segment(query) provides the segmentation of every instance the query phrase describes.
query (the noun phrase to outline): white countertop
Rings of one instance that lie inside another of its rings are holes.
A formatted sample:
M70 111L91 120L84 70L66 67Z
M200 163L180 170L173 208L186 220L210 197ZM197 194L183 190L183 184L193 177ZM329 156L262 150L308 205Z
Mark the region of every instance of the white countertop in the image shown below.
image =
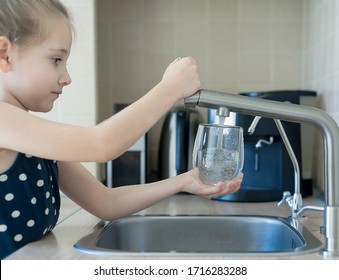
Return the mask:
M67 198L65 196L62 201L61 215L58 224L52 232L39 241L27 245L8 257L9 260L21 260L25 259L38 260L42 259L46 260L50 259L55 260L70 260L75 259L79 260L126 259L131 259L131 257L126 257L122 254L114 256L93 255L80 252L72 246L82 237L90 232L91 230L100 220L79 207ZM276 202L254 203L239 203L210 200L192 195L178 194L162 201L157 204L136 214L151 215L157 214L176 215L229 215L240 214L280 216L285 217L290 216L290 211L287 207L277 208ZM323 214L320 212L309 211L304 214L308 217L303 223L316 237L323 241L323 236L320 232L320 228L323 224ZM259 259L325 259L319 252L309 254L284 256L279 257L267 255L252 258ZM312 198L306 198L303 205L316 204L320 205L318 201ZM133 257L133 259L152 259L152 256L139 256ZM214 259L234 259L234 256L226 255ZM198 253L194 259L201 259ZM246 258L239 257L239 259L252 259L246 256ZM174 259L173 255L168 258Z

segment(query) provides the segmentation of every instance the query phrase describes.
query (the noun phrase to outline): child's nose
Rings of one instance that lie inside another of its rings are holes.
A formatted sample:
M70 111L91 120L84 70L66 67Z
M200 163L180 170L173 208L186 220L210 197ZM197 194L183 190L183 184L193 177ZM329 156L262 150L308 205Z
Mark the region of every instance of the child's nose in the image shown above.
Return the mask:
M71 84L72 81L70 76L68 72L68 70L66 70L64 74L60 77L59 83L64 85L66 86L70 84Z

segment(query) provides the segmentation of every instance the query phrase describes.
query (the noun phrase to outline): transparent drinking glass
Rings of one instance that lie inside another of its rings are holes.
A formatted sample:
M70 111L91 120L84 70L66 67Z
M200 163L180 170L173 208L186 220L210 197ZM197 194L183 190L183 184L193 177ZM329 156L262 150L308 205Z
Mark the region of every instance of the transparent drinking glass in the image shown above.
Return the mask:
M200 124L198 128L193 151L193 168L198 168L200 179L204 184L212 186L216 185L219 182L225 182L237 178L242 171L243 167L244 157L243 129L238 126L233 126L213 124Z

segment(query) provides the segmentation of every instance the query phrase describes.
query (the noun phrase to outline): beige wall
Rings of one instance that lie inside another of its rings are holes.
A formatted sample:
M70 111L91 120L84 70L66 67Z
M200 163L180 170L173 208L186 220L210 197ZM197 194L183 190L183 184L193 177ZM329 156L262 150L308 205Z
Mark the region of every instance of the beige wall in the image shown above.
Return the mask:
M237 93L247 91L300 88L302 84L301 68L303 4L302 0L97 0L98 58L99 116L101 120L112 113L112 103L126 103L133 102L144 94L161 79L164 70L169 62L179 56L193 56L198 62L203 87L211 89ZM151 169L156 171L158 144L162 120L149 132L149 156Z
M303 54L302 67L303 87L317 91L319 96L319 106L326 111L339 123L339 30L339 1L335 0L324 0L320 1L314 0L303 0L304 10L304 34ZM317 186L321 189L323 188L323 153L322 142L318 132L317 145L313 168Z
M73 82L68 87L64 88L63 93L56 103L52 111L46 114L37 114L41 116L55 121L83 126L94 126L96 122L96 54L95 22L94 18L95 14L95 0L61 0L70 10L75 24L76 34L76 38L72 48L70 57L68 63L68 68ZM97 167L95 163L83 163L90 170L92 174L97 175Z

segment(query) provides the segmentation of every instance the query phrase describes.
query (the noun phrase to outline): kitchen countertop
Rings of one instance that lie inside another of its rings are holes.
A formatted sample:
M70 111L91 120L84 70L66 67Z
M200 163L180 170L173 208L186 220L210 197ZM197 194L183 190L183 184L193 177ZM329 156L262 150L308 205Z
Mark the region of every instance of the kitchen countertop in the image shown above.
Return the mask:
M101 220L82 209L66 197L63 197L61 211L59 221L53 232L45 236L42 240L28 244L8 257L7 260L21 260L25 259L38 260L42 259L47 260L70 260L74 259L81 260L124 259L155 259L151 256L127 257L122 254L114 256L106 256L94 255L83 253L73 248L73 245L82 237L90 232L91 229ZM140 215L153 215L155 214L172 215L234 215L239 214L279 216L286 217L290 215L290 209L286 206L277 209L276 202L252 203L241 203L210 200L193 195L181 194L177 194L162 201L138 213ZM309 254L284 256L273 256L268 254L264 256L253 256L239 257L231 256L226 254L220 257L208 257L208 259L290 259L308 260L306 259L326 259L319 252ZM324 241L324 237L320 232L320 226L323 225L323 213L314 211L308 211L304 213L307 217L303 222L306 227L319 239ZM313 197L304 199L304 205L319 205L322 203ZM196 259L202 259L201 255L197 254ZM172 256L167 257L171 259L176 258ZM192 256L185 258L192 259ZM185 259L183 256L179 259Z

